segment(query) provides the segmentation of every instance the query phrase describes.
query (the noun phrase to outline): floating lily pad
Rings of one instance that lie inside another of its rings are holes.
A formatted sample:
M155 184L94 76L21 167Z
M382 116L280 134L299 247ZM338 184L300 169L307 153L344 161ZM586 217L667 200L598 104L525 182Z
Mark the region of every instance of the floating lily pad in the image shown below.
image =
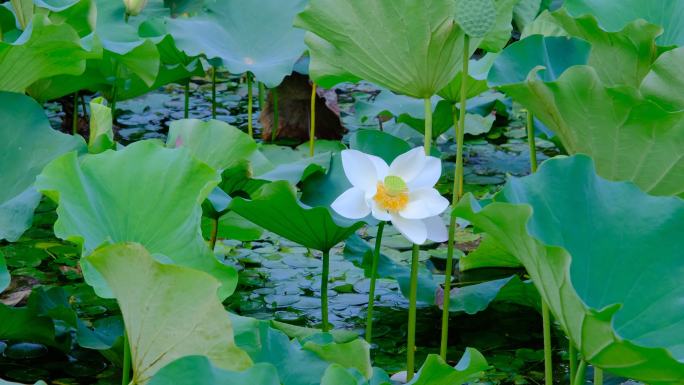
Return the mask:
M150 385L166 385L170 384L179 385L280 385L276 368L272 365L267 363L259 363L241 372L232 371L219 369L213 365L210 360L202 356L186 356L178 359L170 363L158 371L148 383Z

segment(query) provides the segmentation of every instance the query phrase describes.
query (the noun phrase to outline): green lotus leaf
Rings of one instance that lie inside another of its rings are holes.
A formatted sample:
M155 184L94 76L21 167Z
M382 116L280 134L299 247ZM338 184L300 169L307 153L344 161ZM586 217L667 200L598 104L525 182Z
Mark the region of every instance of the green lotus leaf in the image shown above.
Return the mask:
M369 355L369 345L357 337L350 341L337 343L332 335L328 333L318 333L307 337L302 340L291 340L282 332L272 327L272 321L262 321L230 314L235 332L235 340L238 346L246 351L255 363L270 363L276 367L281 381L283 385L319 385L325 372L333 363L348 369L360 367L365 371L370 366Z
M510 268L517 268L522 266L516 257L512 255L494 238L486 234L484 234L478 248L459 259L459 269L464 272L470 270L481 268L499 267Z
M466 196L456 208L455 214L468 220L476 227L485 231L521 261L553 314L573 343L588 362L615 374L652 384L674 384L684 382L684 339L679 331L684 320L680 311L684 290L679 283L684 265L681 257L682 243L681 230L684 226L684 200L676 197L653 197L644 193L631 183L609 181L596 175L591 157L577 155L572 157L551 159L543 163L537 173L531 176L511 179L503 191L496 195L493 203L481 208L471 196ZM644 255L649 256L647 269L633 269L644 262Z
M221 215L218 219L217 239L231 239L246 242L259 240L263 234L263 230L261 227L257 226L233 212L229 211L226 213ZM202 221L202 231L206 238L209 240L213 225L209 218L204 217Z
M89 141L88 145L90 153L94 154L103 152L114 147L113 119L111 109L106 105L105 100L101 97L93 99L90 103L90 124Z
M253 139L240 130L224 122L216 120L204 121L193 119L185 119L171 122L166 146L173 147L187 147L195 157L217 170L223 170L235 165L241 161L249 158L258 147Z
M59 75L80 75L86 70L86 59L98 56L99 52L92 52L84 48L76 31L70 26L66 24L54 24L47 16L37 14L23 33L14 41L0 41L0 90L18 92L22 93L30 86L39 80Z
M219 181L217 172L192 157L187 149L168 149L153 141L141 141L130 145L121 151L107 151L101 154L84 156L79 159L74 152L57 159L47 166L38 178L37 188L59 204L57 211L59 217L54 227L55 233L59 238L70 240L82 245L84 254L88 254L103 243L136 242L143 244L150 252L174 263L208 272L221 282L220 298L225 298L233 292L237 282L237 274L233 268L222 264L215 258L202 237L200 227L202 211L200 205ZM101 277L86 263L82 265L87 282L102 296L111 296ZM139 188L144 181L145 188Z
M346 239L362 226L363 222L352 222L340 224L333 219L327 209L322 207L307 208L299 202L291 185L287 181L271 182L263 186L252 195L252 200L237 198L233 199L230 208L241 216L262 227L287 239L309 248L324 251L330 250L333 246Z
M291 26L293 19L306 6L306 0L256 0L247 2L239 0L225 0L206 4L205 11L197 15L185 18L167 19L168 29L181 49L192 56L203 54L210 59L220 59L223 67L232 73L251 72L268 87L275 87L281 83L284 77L290 74L294 65L306 49L304 42L304 32Z
M547 126L556 133L569 153L584 153L594 157L599 175L612 180L631 180L645 191L655 195L684 195L684 184L682 180L684 167L684 111L669 112L658 104L671 105L677 88L663 89L663 68L667 68L675 62L684 62L683 52L674 52L658 60L644 85L645 98L638 90L630 87L612 87L604 84L594 67L575 66L568 69L555 81L545 82L537 75L541 70L532 71L525 82L499 85L498 88L523 105ZM563 38L544 38L545 45L563 43ZM496 65L489 77L494 77L503 72ZM529 38L540 42L539 38L530 37L517 44L524 45ZM669 77L672 86L676 86L676 78ZM518 50L519 46L512 46L513 51L522 52L528 50ZM505 51L501 60L510 60ZM506 81L515 77L501 76ZM530 64L521 70L529 68Z
M327 368L321 380L321 385L364 385L368 383L363 376L354 371L351 371L338 364L333 364Z
M0 191L0 240L4 239L14 242L31 226L34 211L40 200L40 195L33 186L35 178L49 162L67 152L74 150L84 151L85 144L82 138L66 135L53 130L41 106L29 97L16 93L0 92L0 103L3 107L0 111L0 164L3 165L0 183L3 187Z
M566 0L565 7L569 13L576 17L587 14L591 14L597 18L602 27L609 31L618 31L631 22L638 19L644 19L650 23L661 26L663 30L657 41L660 46L679 46L684 45L684 25L681 24L679 16L684 12L684 3L676 0L645 1L635 0L611 1L595 0Z
M295 21L295 26L308 30L306 42L311 56L310 75L321 86L328 88L343 80L356 81L362 78L398 93L418 98L429 98L447 85L455 76L461 66L463 52L463 32L454 21L455 2L448 0L432 1L428 7L423 0L408 0L369 2L362 0L339 1L335 0L312 0L304 12L300 13ZM476 49L479 39L474 39L471 49Z
M97 250L86 258L100 272L113 292L121 309L130 346L133 375L131 383L144 385L162 368L180 357L196 355L207 356L216 367L236 371L243 370L253 365L248 355L234 344L232 324L216 294L222 284L213 277L203 272L184 267L158 263L141 245L129 243L106 246Z
M480 283L456 288L452 289L449 310L451 312L464 312L471 315L484 310L494 301L514 303L526 306L540 308L539 294L530 282L523 282L516 274L509 277L487 281Z
M512 44L496 57L488 74L488 83L493 86L525 82L531 71L538 67L544 68L536 73L544 81L552 81L558 79L562 73L572 66L587 64L591 47L586 41L575 38L557 37L547 37L539 35L534 35Z
M257 364L242 372L231 371L218 368L213 365L210 360L202 356L186 356L178 359L161 368L147 384L152 385L263 385L280 385L277 371L273 365L266 363Z
M657 104L666 110L675 113L684 109L684 98L679 91L684 84L684 76L677 69L684 61L684 49L679 48L663 53L653 65L650 72L644 79L641 85L640 90L643 96L647 99Z
M430 354L414 379L407 384L409 385L458 385L472 382L481 378L489 367L487 362L480 352L472 348L467 348L464 354L456 366L452 367L445 363L438 355Z
M466 84L466 93L467 99L477 96L488 90L487 79L487 75L497 55L490 53L478 60L471 59L469 63L469 69ZM453 103L459 103L461 96L461 90L463 79L463 73L461 70L453 80L448 83L446 87L439 91L438 95L443 98Z

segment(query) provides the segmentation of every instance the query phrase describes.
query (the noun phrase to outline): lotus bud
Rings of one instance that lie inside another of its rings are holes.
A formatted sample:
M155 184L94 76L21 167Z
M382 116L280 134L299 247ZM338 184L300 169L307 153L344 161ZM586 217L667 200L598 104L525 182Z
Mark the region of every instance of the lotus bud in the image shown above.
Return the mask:
M130 16L136 16L140 14L143 10L147 4L147 0L123 0L126 10L126 14Z

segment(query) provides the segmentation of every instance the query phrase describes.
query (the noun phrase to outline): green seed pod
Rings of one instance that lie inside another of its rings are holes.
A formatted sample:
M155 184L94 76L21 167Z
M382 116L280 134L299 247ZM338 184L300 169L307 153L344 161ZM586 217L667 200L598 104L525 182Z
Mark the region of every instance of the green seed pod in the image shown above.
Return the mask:
M455 19L461 27L469 36L477 38L483 37L494 27L496 20L496 9L494 0L456 0L456 10Z
M143 10L147 4L147 0L123 0L126 9L126 13L130 16L136 16L140 14Z

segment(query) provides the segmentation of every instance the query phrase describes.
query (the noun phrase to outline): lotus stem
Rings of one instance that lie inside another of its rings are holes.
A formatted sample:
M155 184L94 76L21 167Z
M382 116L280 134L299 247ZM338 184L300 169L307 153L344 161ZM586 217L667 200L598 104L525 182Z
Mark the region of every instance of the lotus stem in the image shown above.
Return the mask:
M328 308L328 282L329 278L330 258L330 250L323 250L322 265L321 290L321 307L322 329L324 333L331 329L329 327Z
M577 372L572 383L574 385L583 385L585 381L585 377L586 373L587 363L585 360L581 360L578 365Z
M78 111L79 95L78 91L74 93L72 119L72 131L73 135L77 135L78 133Z
M275 142L277 136L277 132L279 128L279 112L278 93L277 88L272 88L271 92L273 96L273 124L271 136L271 142Z
M537 160L536 147L535 134L534 121L534 117L532 113L528 111L527 114L527 122L528 140L530 155L530 159L531 169L532 173L536 172L538 165Z
M210 247L213 253L213 251L214 251L218 236L219 218L217 217L215 218L211 218L212 224L210 239Z
M190 90L190 79L188 79L185 84L184 87L184 119L188 119L189 117L189 110Z
M453 111L454 127L457 145L456 163L452 196L452 206L455 206L463 194L463 155L465 124L465 116L467 97L467 75L469 71L469 37L466 33L464 36L464 48L462 62L462 79L460 93L460 112L457 116L456 105L453 105ZM447 359L448 338L451 283L453 272L453 258L455 245L456 217L451 214L450 218L445 277L442 316L440 352L441 358L446 361Z
M265 107L265 86L262 82L258 82L258 96L259 108L262 112Z
M212 67L212 119L216 119L217 115L217 111L216 90L216 67Z
M248 133L251 138L253 137L253 85L251 73L247 72L246 77L247 77L248 97Z
M86 119L87 111L87 109L84 96L82 95L84 94L80 94L80 101L81 105L82 115L81 115L83 119Z
M543 326L544 348L544 356L545 378L545 385L553 385L552 351L551 330L551 318L549 308L545 301L542 298L542 318Z
M365 338L369 345L372 341L373 314L375 297L377 274L380 256L380 251L385 222L381 221L378 226L372 263L370 281L368 304L367 313Z
M314 157L315 136L316 120L315 122L316 116L316 94L317 86L315 82L312 82L312 88L310 104L310 130L309 137L310 135L309 144L309 149L310 157Z
M431 154L430 153L432 137L432 107L431 98L425 98L424 101L425 115L424 138L424 146L426 154L427 155Z
M576 376L578 364L577 359L577 352L571 340L569 340L569 346L568 351L569 359L570 379L571 384Z
M594 385L603 385L603 373L602 369L595 367L594 368Z
M130 346L126 330L124 331L123 352L123 357L122 380L122 385L129 385L130 380L131 364L131 357Z
M419 246L414 243L412 253L410 280L409 307L408 334L407 339L407 381L409 381L413 378L415 371L415 343L416 321L417 286L419 255Z

